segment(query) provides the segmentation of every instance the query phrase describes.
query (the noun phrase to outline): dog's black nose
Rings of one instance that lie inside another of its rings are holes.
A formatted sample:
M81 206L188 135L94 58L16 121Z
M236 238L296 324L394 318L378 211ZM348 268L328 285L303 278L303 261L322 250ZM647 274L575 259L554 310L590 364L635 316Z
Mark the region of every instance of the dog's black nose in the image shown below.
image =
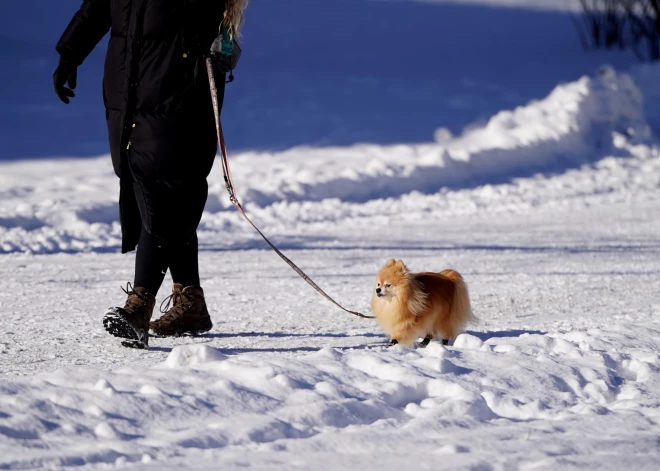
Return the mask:
M376 291L377 294L380 294L381 292L381 288L377 288Z

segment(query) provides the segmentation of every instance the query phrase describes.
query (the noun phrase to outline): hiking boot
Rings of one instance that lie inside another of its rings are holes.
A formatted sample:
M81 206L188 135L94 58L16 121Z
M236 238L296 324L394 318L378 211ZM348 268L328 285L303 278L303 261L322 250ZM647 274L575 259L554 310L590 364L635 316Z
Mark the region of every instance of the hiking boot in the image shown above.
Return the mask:
M125 346L136 348L148 348L148 336L149 324L155 305L155 297L151 294L146 292L145 288L139 287L133 288L129 282L126 289L121 288L128 296L127 300L123 308L118 307L110 308L106 313L103 319L103 323L106 330L114 336L129 339L129 341L121 343Z
M165 314L159 319L150 323L149 327L154 334L160 336L178 336L186 334L193 335L209 331L213 325L206 306L203 289L198 286L190 286L185 288L180 284L174 284L172 293L169 297L165 299L161 305L161 312ZM168 303L167 304L163 310L164 303Z

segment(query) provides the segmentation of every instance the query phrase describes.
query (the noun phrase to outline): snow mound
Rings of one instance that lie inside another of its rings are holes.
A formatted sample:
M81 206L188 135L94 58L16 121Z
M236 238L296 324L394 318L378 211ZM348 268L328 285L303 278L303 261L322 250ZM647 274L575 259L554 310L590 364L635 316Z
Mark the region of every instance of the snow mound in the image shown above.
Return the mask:
M645 191L657 183L651 179L657 164L639 164L635 175L627 168L635 165L619 162L628 157L658 157L658 148L649 145L650 131L645 118L644 99L631 77L605 66L594 78L584 77L575 82L559 85L547 98L510 111L501 111L483 125L454 138L448 132L438 132L439 143L389 146L361 145L346 148L296 149L278 153L247 153L230 156L238 195L267 232L313 232L309 224L323 223L317 229L323 238L340 222L354 224L356 219L389 217L394 214L421 219L434 210L441 214L465 213L486 206L491 212L500 210L492 203L503 191L491 185L542 172L558 173L609 158L619 158L617 175L604 175L605 181L551 181L544 196L558 200L588 191L600 194L612 190L613 180L627 178L619 187L643 186ZM0 253L19 252L40 253L118 250L121 237L117 199L118 183L108 157L86 160L0 163ZM218 164L210 176L210 194L200 228L200 241L221 239L224 247L253 247L255 238L250 228L232 211ZM505 209L539 200L539 183L533 180L534 195L520 194L524 186L503 188L515 199L500 206ZM647 83L652 75L646 68Z
M548 334L479 335L486 339L480 349L445 348L433 342L428 349L321 350L308 355L290 358L265 355L226 356L207 346L196 345L174 348L164 365L139 372L129 369L111 373L72 368L31 378L0 382L0 467L11 469L142 461L145 456L160 462L182 455L190 468L206 451L243 448L296 454L305 463L319 453L394 456L408 450L413 441L421 456L439 452L451 460L454 455L468 453L472 462L483 459L506 469L522 463L548 463L562 455L598 458L599 453L615 454L624 435L627 443L655 436L659 382L657 324L646 324ZM456 342L472 348L482 342L474 334L464 334ZM529 445L522 446L531 434L538 436L529 455ZM354 469L354 463L341 463L332 469ZM589 432L603 426L612 436ZM610 444L604 449L595 445L603 439ZM647 465L657 458L646 454ZM632 335L638 342L631 347L629 341ZM58 443L54 454L49 444Z
M646 116L652 129L656 131L660 129L660 108L658 104L660 101L660 87L656 84L660 83L660 68L656 63L637 65L630 70L630 74L643 92L646 111Z
M185 366L193 366L214 361L221 361L228 358L217 349L204 345L184 345L173 348L165 363L168 367L173 368Z
M480 348L483 344L482 340L477 337L473 335L467 334L461 334L455 339L454 343L454 347L458 348L467 349L476 349Z
M643 97L630 75L618 73L609 67L603 67L594 78L584 77L575 82L558 86L547 98L510 111L503 111L493 116L485 126L474 129L453 140L444 134L441 143L425 145L371 146L366 145L347 148L311 149L298 149L276 154L251 154L235 159L236 181L244 200L264 206L280 201L315 201L332 198L355 202L399 196L414 191L433 193L444 187L453 188L505 181L516 176L524 176L543 171L551 172L560 171L594 161L613 149L614 135L623 135L640 143L650 138L651 133L645 118Z

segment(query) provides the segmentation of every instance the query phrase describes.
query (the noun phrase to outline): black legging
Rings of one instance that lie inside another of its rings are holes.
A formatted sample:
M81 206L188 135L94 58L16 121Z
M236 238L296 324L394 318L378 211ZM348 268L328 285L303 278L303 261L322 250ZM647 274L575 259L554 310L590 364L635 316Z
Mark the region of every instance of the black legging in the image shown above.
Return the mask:
M178 283L184 286L200 286L198 263L198 241L196 233L187 244L167 245L152 235L143 227L137 248L134 286L139 287L144 287L148 293L156 295L164 279L168 266L174 283Z

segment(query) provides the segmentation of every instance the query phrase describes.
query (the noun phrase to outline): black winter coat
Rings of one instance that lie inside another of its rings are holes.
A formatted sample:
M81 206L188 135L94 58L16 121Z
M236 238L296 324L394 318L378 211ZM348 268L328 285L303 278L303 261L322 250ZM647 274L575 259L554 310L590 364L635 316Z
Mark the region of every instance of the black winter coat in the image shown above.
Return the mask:
M112 160L115 172L120 178L120 213L123 233L122 252L134 250L143 227L166 243L190 240L199 223L208 192L207 177L212 167L217 148L214 119L203 56L217 36L225 6L225 0L84 0L80 9L75 15L56 46L62 58L77 65L81 64L109 29L110 35L104 70L103 91ZM224 92L224 76L218 76L219 94Z

